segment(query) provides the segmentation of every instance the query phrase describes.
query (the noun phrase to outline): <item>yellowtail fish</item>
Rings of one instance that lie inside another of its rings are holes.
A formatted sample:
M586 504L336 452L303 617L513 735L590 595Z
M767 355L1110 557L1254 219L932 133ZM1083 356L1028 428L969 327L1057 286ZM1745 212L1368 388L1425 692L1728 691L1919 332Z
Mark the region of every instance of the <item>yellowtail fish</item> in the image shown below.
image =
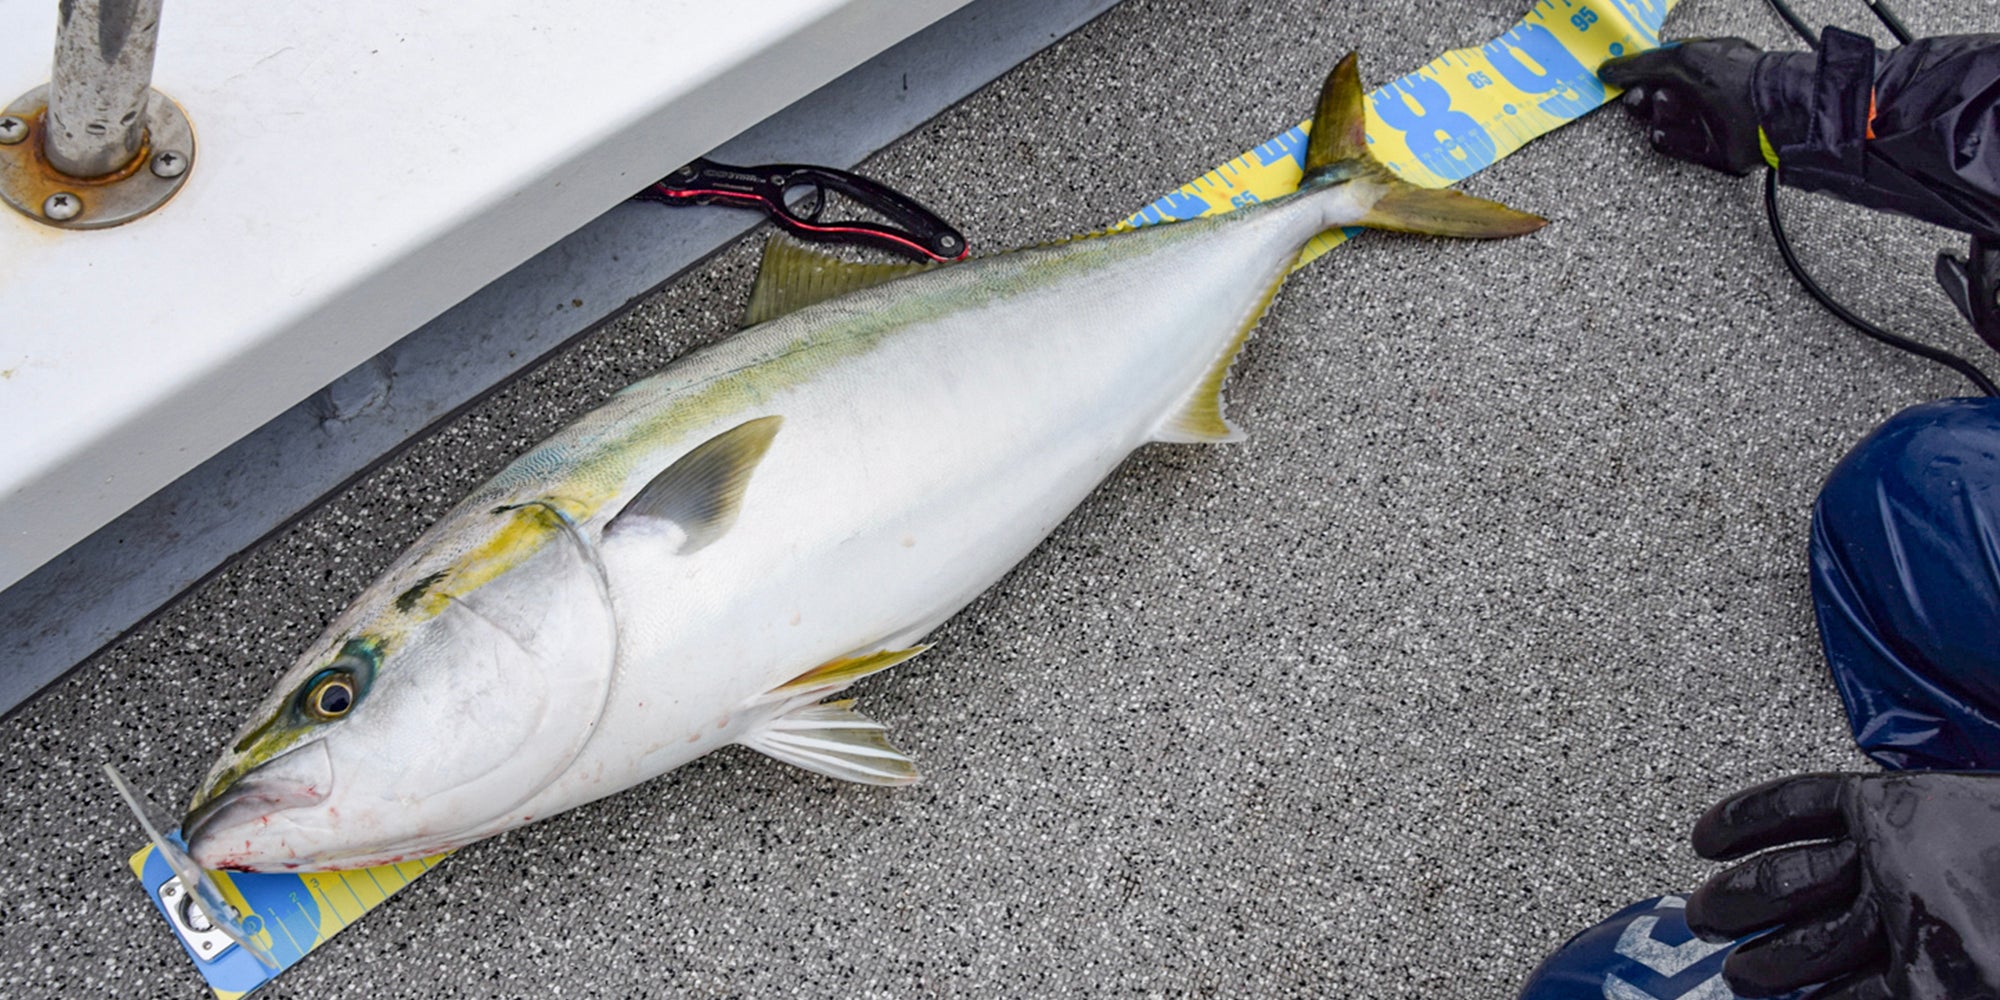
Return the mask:
M1306 242L1327 229L1353 225L1478 239L1526 234L1545 222L1486 200L1407 185L1369 156L1356 58L1348 55L1323 86L1297 192L1219 216L1103 234L940 266L850 265L784 245L767 255L748 330L672 363L523 455L427 531L289 669L209 772L182 824L190 855L204 868L258 871L356 868L420 857L470 843L625 789L733 743L838 779L889 786L915 780L917 769L850 700L828 700L862 678L921 653L923 638L1022 559L1133 451L1148 442L1230 442L1241 435L1224 416L1222 388L1232 362Z

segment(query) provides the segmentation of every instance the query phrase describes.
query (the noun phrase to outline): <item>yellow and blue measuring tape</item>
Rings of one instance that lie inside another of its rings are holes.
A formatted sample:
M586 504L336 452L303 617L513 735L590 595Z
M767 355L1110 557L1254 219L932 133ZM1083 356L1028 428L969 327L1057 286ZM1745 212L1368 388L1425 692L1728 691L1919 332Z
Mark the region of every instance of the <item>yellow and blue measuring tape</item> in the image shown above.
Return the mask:
M1480 47L1454 50L1369 95L1369 138L1377 158L1413 184L1441 188L1469 176L1536 138L1604 104L1615 95L1594 73L1606 58L1658 47L1661 25L1676 0L1542 0L1510 31ZM150 845L131 857L131 866L154 905L167 920L218 998L234 1000L260 987L443 859L444 854L421 861L351 872L275 874L211 874L249 933L279 962L273 969L217 933L205 933L164 859ZM1302 123L1143 208L1126 222L1137 226L1222 212L1294 191L1301 177L1307 123ZM1300 266L1347 240L1356 230L1323 234L1300 255Z
M1617 92L1597 79L1595 68L1608 58L1658 47L1664 18L1678 0L1539 0L1531 12L1505 34L1482 46L1448 51L1422 68L1368 94L1368 139L1375 157L1407 181L1425 187L1445 187L1474 174L1540 136L1608 102ZM1308 120L1146 206L1125 222L1137 226L1210 215L1293 192L1302 176ZM1302 266L1360 231L1351 229L1326 233L1309 244L1295 266Z

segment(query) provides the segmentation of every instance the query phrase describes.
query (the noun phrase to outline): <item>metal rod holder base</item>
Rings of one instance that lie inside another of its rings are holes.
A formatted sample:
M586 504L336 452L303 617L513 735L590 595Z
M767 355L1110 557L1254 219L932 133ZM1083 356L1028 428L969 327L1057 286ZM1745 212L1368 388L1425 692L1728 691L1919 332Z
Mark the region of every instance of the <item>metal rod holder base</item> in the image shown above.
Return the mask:
M108 228L137 219L159 208L183 186L193 167L195 148L192 125L178 103L153 89L148 100L146 140L138 156L121 169L103 177L87 179L65 176L50 163L43 147L49 87L43 85L18 98L0 114L0 200L40 223L61 229L80 230Z

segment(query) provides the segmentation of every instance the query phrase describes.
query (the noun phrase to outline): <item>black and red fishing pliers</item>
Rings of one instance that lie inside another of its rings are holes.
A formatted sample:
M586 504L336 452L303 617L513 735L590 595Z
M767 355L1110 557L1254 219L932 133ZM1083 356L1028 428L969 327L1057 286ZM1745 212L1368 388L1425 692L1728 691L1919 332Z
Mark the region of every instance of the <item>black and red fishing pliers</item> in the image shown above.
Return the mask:
M760 209L783 228L805 239L872 246L923 261L954 261L964 259L970 251L965 239L956 229L912 199L880 183L846 171L816 166L789 164L737 167L699 158L647 188L637 198L671 205L720 204ZM830 190L887 219L887 224L862 220L831 220L822 218Z

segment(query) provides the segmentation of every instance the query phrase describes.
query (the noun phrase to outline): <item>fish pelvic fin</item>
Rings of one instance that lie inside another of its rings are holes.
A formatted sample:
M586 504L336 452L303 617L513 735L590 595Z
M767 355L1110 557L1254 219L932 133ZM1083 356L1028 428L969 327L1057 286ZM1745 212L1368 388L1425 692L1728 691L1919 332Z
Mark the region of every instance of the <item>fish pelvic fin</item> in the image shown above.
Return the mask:
M1363 204L1373 204L1357 222L1366 228L1460 238L1502 238L1527 234L1547 225L1547 219L1452 190L1423 188L1407 182L1376 160L1369 150L1366 132L1366 102L1358 71L1358 56L1351 52L1338 63L1323 85L1309 135L1301 189L1347 184L1360 185L1356 192Z
M911 784L919 778L915 764L887 740L886 727L855 710L852 698L838 701L806 705L777 717L740 740L742 744L781 761L835 779L871 785L894 786Z

